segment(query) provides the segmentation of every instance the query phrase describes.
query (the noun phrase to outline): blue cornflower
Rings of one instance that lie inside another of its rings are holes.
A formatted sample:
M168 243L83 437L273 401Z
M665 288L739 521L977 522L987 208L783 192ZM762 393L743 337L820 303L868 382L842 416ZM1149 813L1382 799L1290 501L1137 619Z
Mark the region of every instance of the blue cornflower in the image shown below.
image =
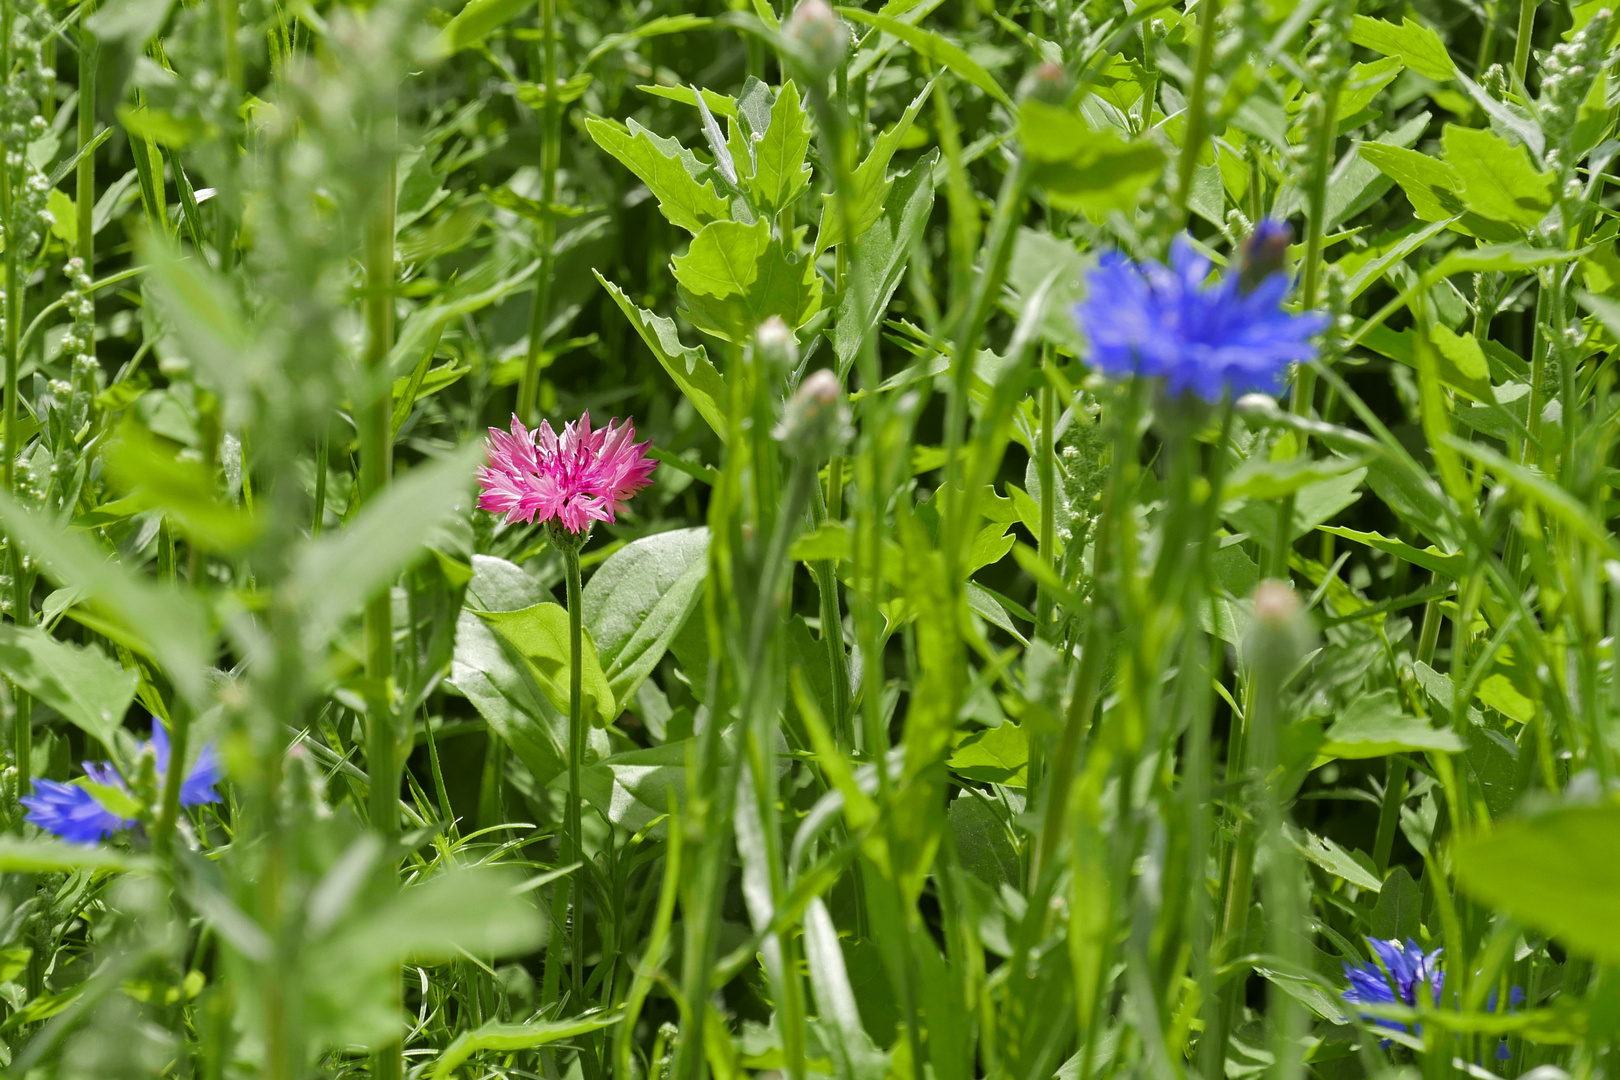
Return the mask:
M1382 941L1369 938L1368 943L1377 959L1358 966L1344 963L1344 971L1349 985L1342 995L1348 1003L1364 1005L1401 1005L1416 1007L1417 987L1427 984L1431 990L1431 1002L1438 1004L1445 977L1438 963L1442 950L1437 949L1427 954L1410 938L1404 943L1397 940ZM1404 1032L1410 1031L1406 1024L1393 1019L1366 1017L1379 1026Z
M72 842L86 844L94 843L136 825L135 819L122 817L107 808L90 790L76 784L41 779L34 781L34 793L19 800L28 810L26 821ZM180 805L188 807L219 801L215 786L223 777L216 752L210 744L204 744L192 769L181 782ZM111 762L83 762L83 768L90 783L129 792L128 784ZM161 723L154 723L151 741L142 745L139 750L151 749L160 786L169 764L170 746L166 731Z
M1367 942L1377 959L1360 965L1343 964L1349 986L1343 993L1344 1001L1360 1005L1402 1005L1416 1008L1418 986L1430 986L1432 1003L1438 1004L1444 984L1444 972L1439 963L1443 950L1437 949L1425 954L1415 941L1379 940L1368 938ZM1418 1024L1411 1028L1396 1019L1370 1016L1364 1013L1362 1017L1383 1028L1422 1035ZM1519 1006L1524 1000L1522 988L1512 987L1509 994L1510 1009ZM1504 1060L1510 1055L1505 1040L1497 1046L1496 1057ZM1487 1010L1495 1011L1498 995L1493 989L1487 1003Z
M1210 402L1254 391L1278 392L1288 363L1309 360L1317 351L1310 339L1329 324L1324 313L1289 314L1280 307L1290 283L1276 255L1279 237L1286 251L1286 225L1268 222L1261 225L1245 249L1245 266L1206 286L1211 264L1184 236L1173 241L1169 267L1150 261L1138 265L1116 251L1105 255L1088 275L1088 297L1073 308L1074 317L1090 342L1089 362L1107 375L1122 377L1133 374L1164 378L1172 395L1190 392Z

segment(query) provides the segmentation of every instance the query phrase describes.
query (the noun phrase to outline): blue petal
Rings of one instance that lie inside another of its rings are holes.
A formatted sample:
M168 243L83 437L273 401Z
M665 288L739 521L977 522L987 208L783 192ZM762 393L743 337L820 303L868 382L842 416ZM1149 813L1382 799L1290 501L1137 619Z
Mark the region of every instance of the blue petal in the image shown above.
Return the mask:
M133 821L120 818L107 809L86 789L76 785L41 779L34 782L34 793L18 800L29 811L24 820L73 843L92 844L133 825Z

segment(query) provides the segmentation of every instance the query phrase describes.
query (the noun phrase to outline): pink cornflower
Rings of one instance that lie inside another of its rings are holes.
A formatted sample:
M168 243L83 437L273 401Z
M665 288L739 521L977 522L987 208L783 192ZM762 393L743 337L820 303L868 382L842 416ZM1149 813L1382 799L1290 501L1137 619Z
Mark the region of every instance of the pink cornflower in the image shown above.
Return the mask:
M574 534L581 534L595 521L613 522L625 501L646 486L656 463L644 454L649 443L634 444L634 425L615 421L593 432L588 411L577 421L565 425L560 437L545 420L531 432L513 415L511 432L490 428L487 446L488 464L479 470L480 508L504 516L508 522L555 522Z

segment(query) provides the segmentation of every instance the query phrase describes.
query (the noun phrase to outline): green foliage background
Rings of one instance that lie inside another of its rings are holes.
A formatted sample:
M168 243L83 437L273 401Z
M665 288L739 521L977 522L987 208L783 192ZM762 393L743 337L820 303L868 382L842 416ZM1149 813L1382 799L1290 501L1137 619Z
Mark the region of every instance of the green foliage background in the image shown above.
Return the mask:
M7 740L0 817L0 1066L13 1076L334 1076L1003 1078L1610 1075L1620 1031L1619 729L1620 542L1613 531L1619 337L1615 23L1602 1L913 0L787 13L769 2L0 0L4 610L0 649ZM1334 318L1284 396L1200 405L1093 373L1070 311L1100 253L1162 259L1180 232L1224 267L1264 217L1293 224L1294 304ZM473 510L484 429L590 412L632 418L660 461L652 486L584 547L582 593L541 531ZM137 826L96 847L60 843L24 822L19 796L110 757L130 784L95 794ZM1343 965L1368 962L1367 936L1444 950L1444 990L1364 1017L1342 1000ZM184 761L211 742L227 769L220 803L189 810L140 742L161 719ZM790 400L818 368L845 388L847 416Z

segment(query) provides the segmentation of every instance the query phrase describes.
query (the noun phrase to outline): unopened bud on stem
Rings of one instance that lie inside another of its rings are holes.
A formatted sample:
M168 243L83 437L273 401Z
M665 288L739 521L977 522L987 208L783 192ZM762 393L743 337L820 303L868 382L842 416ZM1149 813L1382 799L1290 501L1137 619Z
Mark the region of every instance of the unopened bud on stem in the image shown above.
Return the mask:
M1288 249L1292 239L1291 229L1286 223L1272 220L1261 220L1243 245L1240 275L1240 287L1244 293L1251 291L1271 276L1285 269Z
M1067 71L1059 64L1047 60L1026 74L1020 84L1018 94L1020 100L1036 100L1047 104L1060 106L1066 104L1072 86Z
M781 378L798 367L799 355L798 342L790 327L778 316L773 315L760 324L756 331L754 350L755 360Z
M800 387L784 406L781 420L773 433L790 455L804 460L819 461L830 457L840 449L849 437L847 408L844 403L842 390L835 375L827 369L819 369L805 378Z
M797 47L805 62L812 67L811 74L825 78L843 63L849 49L849 32L825 0L804 0L795 9L783 28L783 35Z

